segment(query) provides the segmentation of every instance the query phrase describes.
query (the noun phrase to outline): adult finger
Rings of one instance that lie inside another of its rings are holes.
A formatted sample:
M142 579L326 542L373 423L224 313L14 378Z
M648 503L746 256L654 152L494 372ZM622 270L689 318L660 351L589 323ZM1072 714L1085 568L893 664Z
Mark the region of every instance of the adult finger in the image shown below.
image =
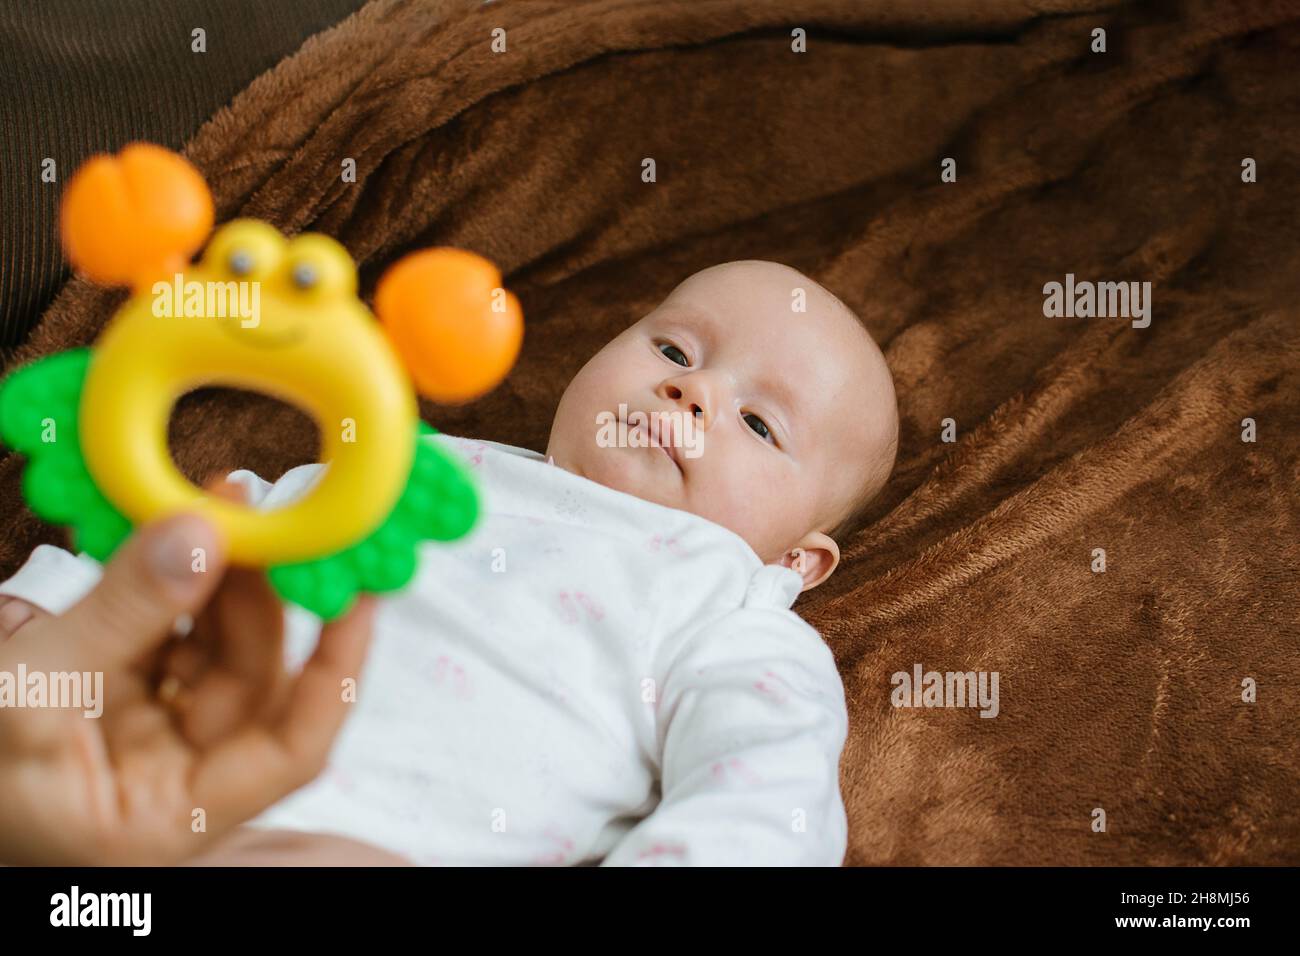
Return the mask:
M160 643L170 632L177 617L196 613L207 601L220 582L225 563L224 548L216 529L209 522L193 514L180 514L146 526L126 541L108 564L98 585L61 617L63 625L85 655L86 666L92 669L131 662Z
M181 727L192 744L204 749L229 734L246 719L272 711L287 679L283 666L283 610L261 569L229 568L219 590L196 621L195 628L172 653L163 673L176 677L185 688L188 701ZM204 488L215 497L239 503L246 501L244 488L220 476L207 482Z
M159 683L173 677L186 687L193 687L218 654L217 600L228 585L228 580L223 580L214 600L210 601L199 614L193 616L192 625L183 637L179 635L169 646L163 648L154 678ZM244 502L242 487L218 473L203 483L204 490L212 496L235 502ZM227 576L236 572L232 569Z
M348 714L356 695L344 694L347 681L358 682L371 639L378 599L365 594L345 616L323 627L317 647L289 691L288 708L280 719L277 736L292 759L318 769L323 766L335 736Z
M376 599L364 596L345 617L323 628L318 646L290 691L290 703L284 717L271 726L250 726L203 755L192 771L190 782L192 800L208 812L209 834L213 837L250 818L314 778L324 768L330 748L351 706L343 695L343 680L359 676L372 631Z
M215 632L213 648L178 648L168 670L186 687L187 702L181 727L189 743L203 750L228 736L243 723L273 713L288 678L284 671L282 650L283 610L260 572L237 568L229 570L225 581L209 607L215 612L210 623ZM199 670L183 670L191 665L191 655L211 654Z
M4 596L0 598L0 642L12 636L21 628L32 622L49 616L47 612L19 598Z

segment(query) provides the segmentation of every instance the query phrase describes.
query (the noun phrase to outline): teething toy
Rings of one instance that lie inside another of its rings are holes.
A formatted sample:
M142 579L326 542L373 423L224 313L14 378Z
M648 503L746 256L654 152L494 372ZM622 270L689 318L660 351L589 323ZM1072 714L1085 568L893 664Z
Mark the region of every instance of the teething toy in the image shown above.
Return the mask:
M465 466L423 436L437 431L419 420L413 389L440 402L469 402L495 387L515 362L522 340L522 311L491 263L469 252L447 248L418 251L397 262L381 277L374 300L381 327L357 296L357 269L341 243L313 232L288 239L260 220L238 219L217 229L198 263L188 263L213 226L213 201L198 171L177 155L150 144L131 144L115 157L92 158L69 182L61 208L64 246L72 264L96 282L129 285L133 294L107 325L94 346L52 355L12 373L0 387L0 439L29 457L22 491L38 516L73 528L74 546L103 561L135 526L184 509L207 517L221 532L232 563L265 568L276 592L328 620L345 612L357 594L403 588L415 572L419 540L453 540L469 532L478 515L478 496ZM167 450L167 424L178 397L207 384L253 389L296 404L314 416L320 427L326 468L305 496L279 508L261 511L205 493L181 476Z

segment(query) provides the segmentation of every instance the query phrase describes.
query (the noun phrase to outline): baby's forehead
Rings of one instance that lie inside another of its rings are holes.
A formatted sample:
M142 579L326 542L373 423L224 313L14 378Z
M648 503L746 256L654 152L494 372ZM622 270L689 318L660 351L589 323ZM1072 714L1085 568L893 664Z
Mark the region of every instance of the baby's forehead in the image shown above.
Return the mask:
M766 261L740 261L702 270L685 280L666 297L656 312L670 316L675 323L704 331L725 331L736 344L761 348L817 348L826 353L824 364L849 366L864 359L863 352L877 349L861 320L840 299L815 280L791 267Z
M723 355L744 356L747 369L780 383L782 393L814 426L841 417L845 404L860 408L893 391L884 359L861 319L839 299L814 280L790 267L766 262L754 264L735 263L700 271L676 287L656 311L668 325L696 332L705 342L721 342Z
M820 283L791 266L766 260L737 260L716 265L697 271L678 284L670 296L706 294L719 291L730 293L742 292L749 296L774 297L788 301L801 291L806 296L835 299Z
M659 311L679 312L683 321L704 325L723 319L729 327L738 330L746 324L767 324L766 332L778 331L783 326L804 338L816 334L842 314L852 315L840 300L814 279L789 266L760 260L742 260L701 270L679 283L660 304Z

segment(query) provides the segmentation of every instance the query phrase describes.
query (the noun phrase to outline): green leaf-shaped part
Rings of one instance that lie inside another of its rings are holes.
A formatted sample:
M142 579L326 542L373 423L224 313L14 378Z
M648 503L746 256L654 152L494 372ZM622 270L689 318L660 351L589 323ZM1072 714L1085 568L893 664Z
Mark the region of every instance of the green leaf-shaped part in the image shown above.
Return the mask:
M102 495L86 467L79 440L79 410L82 391L92 352L88 347L54 354L12 372L0 386L0 441L31 459L22 478L23 493L34 513L47 521L71 527L74 547L101 561L106 561L132 530L130 522Z
M413 466L403 493L385 521L363 541L338 553L312 561L274 567L268 570L269 581L280 596L301 606L328 621L346 612L360 592L390 592L406 586L417 571L419 542L426 540L450 541L470 532L479 514L479 498L466 465L423 436L437 434L437 430L421 422L417 435Z

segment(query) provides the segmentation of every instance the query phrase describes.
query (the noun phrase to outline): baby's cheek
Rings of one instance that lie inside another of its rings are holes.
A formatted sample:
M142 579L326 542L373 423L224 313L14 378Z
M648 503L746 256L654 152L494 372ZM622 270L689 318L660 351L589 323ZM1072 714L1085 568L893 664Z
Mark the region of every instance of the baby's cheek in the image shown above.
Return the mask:
M751 530L746 538L761 556L767 551L780 551L790 546L792 541L812 529L818 491L803 480L789 457L783 452L777 452L765 457L761 467L761 477L754 485L754 494L747 497L748 506L745 518Z
M766 536L774 519L773 511L780 511L781 503L778 495L774 495L771 483L773 476L753 470L752 466L736 467L725 461L719 456L709 463L701 482L691 481L693 511L737 533L752 543L755 536Z

